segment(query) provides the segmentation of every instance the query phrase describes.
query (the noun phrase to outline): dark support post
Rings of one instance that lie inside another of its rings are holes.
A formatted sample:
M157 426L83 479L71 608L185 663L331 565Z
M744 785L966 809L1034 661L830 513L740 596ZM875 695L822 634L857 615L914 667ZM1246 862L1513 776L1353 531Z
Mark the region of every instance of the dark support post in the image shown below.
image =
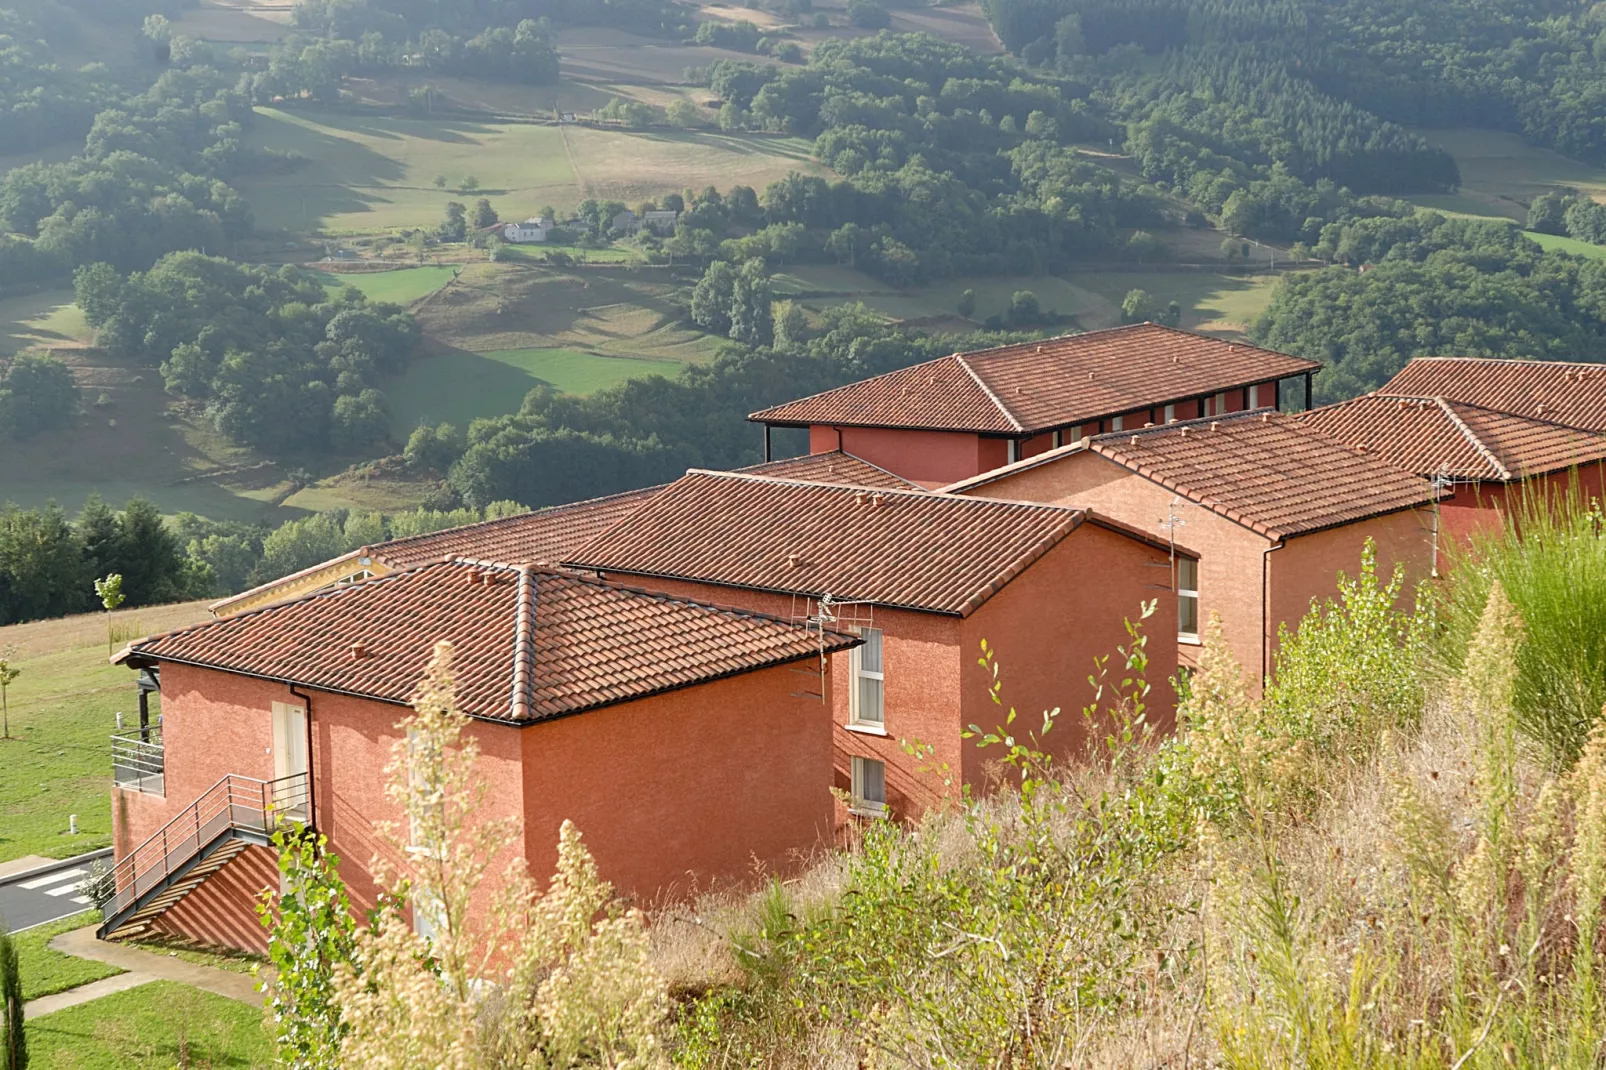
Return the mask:
M140 688L138 696L140 735L143 742L148 737L149 725L149 714L148 691Z
M1312 407L1312 393L1313 373L1307 372L1305 375L1305 411L1310 411Z
M772 452L771 425L764 423L764 436L763 459L766 463L770 462L772 458Z
M1274 409L1281 412L1281 384L1282 380L1279 379L1274 382Z

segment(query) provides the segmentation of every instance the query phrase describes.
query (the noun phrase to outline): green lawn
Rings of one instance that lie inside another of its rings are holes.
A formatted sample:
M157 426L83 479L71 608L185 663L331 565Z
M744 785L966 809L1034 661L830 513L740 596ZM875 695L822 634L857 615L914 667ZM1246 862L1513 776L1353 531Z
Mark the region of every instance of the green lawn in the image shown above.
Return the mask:
M46 946L56 936L99 922L100 915L92 910L80 914L26 930L14 937L19 959L25 1001L60 992L125 972L119 967L63 954Z
M273 1042L264 1027L261 1009L173 982L157 981L41 1017L26 1024L31 1070L169 1070L176 1065L242 1068L274 1066Z
M1563 252L1585 257L1599 259L1606 258L1606 246L1599 245L1567 237L1528 231L1525 235L1548 250Z
M314 272L318 280L334 293L353 286L363 292L370 300L407 305L438 290L452 279L458 269L453 266L421 266L386 271L341 273L325 271Z
M111 761L109 736L115 732L115 712L124 711L128 727L137 725L137 701L133 672L108 663L103 616L90 616L0 628L0 648L15 645L21 674L8 690L11 739L0 740L0 862L31 854L62 858L110 844L111 838ZM194 603L179 607L124 611L117 616L118 642L206 618L204 607ZM68 834L70 815L77 814L79 834Z
M402 439L422 422L450 422L464 428L475 417L501 415L516 412L527 392L543 382L565 393L586 394L647 374L675 375L681 366L676 362L602 356L564 348L532 348L475 353L460 351L416 360L388 390L394 433Z
M1516 134L1463 128L1421 131L1430 142L1450 153L1456 159L1462 184L1456 194L1415 196L1407 199L1422 206L1464 215L1501 217L1520 222L1525 218L1527 205L1536 196L1554 189L1575 188L1598 198L1606 197L1606 170L1571 159L1553 151L1529 145Z
M488 195L510 218L527 208L530 215L546 203L571 205L581 199L558 127L525 124L393 118L260 108L250 138L253 146L300 154L306 163L286 173L263 173L243 177L236 183L252 205L258 226L293 231L368 232L434 224L442 217L446 203ZM455 188L469 175L477 179L480 189L471 195ZM446 190L432 184L436 175L446 176Z

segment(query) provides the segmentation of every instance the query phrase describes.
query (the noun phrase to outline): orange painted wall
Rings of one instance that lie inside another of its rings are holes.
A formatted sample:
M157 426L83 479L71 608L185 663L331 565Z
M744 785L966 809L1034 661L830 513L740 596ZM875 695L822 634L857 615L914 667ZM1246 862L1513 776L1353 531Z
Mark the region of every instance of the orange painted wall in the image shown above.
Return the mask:
M832 731L829 714L818 701L795 696L807 678L781 666L524 728L474 721L467 730L480 745L475 775L489 788L479 816L517 820L518 842L487 871L494 876L522 857L542 880L554 870L558 829L564 817L574 820L597 858L600 871L621 891L647 900L750 878L755 861L783 871L832 836ZM167 789L165 798L117 790L114 817L118 857L167 822L226 773L271 779L271 703L300 701L280 685L210 670L165 664L162 670ZM378 893L372 862L381 856L395 872L404 870L402 857L375 831L376 820L406 825L385 794L387 767L404 707L312 691L313 763L317 825L341 860L340 873L359 912L374 906ZM226 866L166 915L164 928L215 943L261 951L266 939L252 908L260 891L279 886L271 851L252 848ZM475 909L486 910L497 882L488 879Z
M1287 622L1291 631L1308 612L1313 599L1336 597L1339 573L1353 578L1359 574L1364 541L1370 537L1377 547L1378 573L1386 582L1396 564L1403 565L1407 576L1403 602L1410 605L1416 583L1431 576L1433 510L1425 507L1381 516L1291 539L1268 557L1268 602L1272 612L1267 644L1274 654L1278 623Z
M897 815L913 816L937 803L949 792L938 769L946 764L956 783L984 784L986 755L959 736L967 725L993 715L986 693L989 679L977 664L981 637L995 644L1013 675L1006 685L1010 701L1035 716L1054 704L1074 713L1061 727L1066 751L1073 750L1071 733L1092 693L1087 680L1094 656L1112 652L1125 638L1124 619L1137 616L1143 599L1160 597L1162 615L1176 619L1170 592L1148 587L1166 581L1166 570L1141 567L1160 560L1159 551L1105 530L1085 526L1047 553L967 619L882 607L860 610L864 620L883 631L885 736L849 729L849 653L836 655L830 707L835 785L848 790L852 756L872 757L887 763L889 804ZM738 606L789 618L807 611L806 600L709 584L616 575L616 580L702 601ZM1151 672L1159 707L1173 709L1167 680L1175 671L1174 647L1155 642ZM901 748L904 740L932 746L929 759L914 760Z
M989 729L1002 724L1011 705L1017 710L1016 734L1041 730L1044 710L1061 708L1054 728L1040 739L1041 747L1063 760L1084 757L1087 743L1083 711L1094 702L1095 658L1109 656L1110 685L1120 682L1124 663L1116 648L1130 645L1124 622L1139 622L1144 602L1156 602L1155 612L1143 629L1148 636L1149 721L1162 731L1174 725L1175 693L1170 682L1177 672L1177 647L1173 640L1176 604L1166 552L1095 525L1085 524L965 620L960 628L963 677L961 723ZM963 743L965 783L980 784L993 772L997 753ZM977 664L983 638L996 653L1003 706L995 705L989 695L991 676Z
M1538 494L1550 496L1554 502L1566 503L1575 491L1586 499L1606 500L1606 465L1598 463L1571 470L1565 470L1511 484L1487 483L1455 486L1453 497L1440 502L1440 521L1443 544L1447 549L1452 539L1464 542L1477 532L1497 529L1506 519L1524 508L1521 502L1524 496Z
M114 847L117 858L178 814L227 773L267 780L273 777L271 710L273 702L300 703L285 686L237 675L167 663L161 669L166 792L163 798L114 789ZM397 733L394 726L407 712L403 707L314 691L312 695L313 751L312 763L317 824L341 862L339 870L359 911L373 906L377 892L371 865L377 854L399 869L401 859L374 831L375 820L401 821L401 815L384 796L385 772ZM205 916L208 940L226 934L231 945L259 949L263 937L252 910L252 897L234 894L264 876L276 888L276 873L247 861L249 853L236 860L190 896L197 901L190 912L169 915L177 925L187 916ZM482 747L476 772L491 787L483 817L520 816L523 781L520 729L475 721L468 730ZM495 862L491 872L500 872L518 851ZM213 885L226 874L231 880Z
M1003 440L991 440L967 433L848 427L840 429L840 447L836 427L816 426L810 429L810 453L826 452L840 448L917 483L933 487L944 485L1006 463L1007 447Z
M752 880L759 872L788 872L832 838L833 800L829 793L832 735L829 706L799 695L812 679L784 665L536 725L522 731L525 852L535 874L542 878L554 871L558 832L564 818L573 821L596 859L599 871L621 893L647 903Z
M1184 499L1174 506L1178 519L1177 543L1199 554L1200 626L1214 613L1220 616L1223 636L1240 663L1253 693L1258 693L1262 672L1270 671L1279 621L1298 622L1313 595L1336 594L1337 570L1358 571L1361 547L1368 534L1378 540L1380 562L1386 567L1399 560L1424 573L1431 559L1431 513L1427 510L1394 514L1291 540L1284 548L1273 550L1272 540ZM967 491L970 495L1041 502L1087 508L1165 539L1168 533L1162 522L1172 511L1175 493L1096 454L1082 451ZM1195 665L1200 648L1193 642L1177 640L1177 661L1184 666ZM1261 586L1264 567L1269 586ZM1158 618L1153 634L1162 634Z

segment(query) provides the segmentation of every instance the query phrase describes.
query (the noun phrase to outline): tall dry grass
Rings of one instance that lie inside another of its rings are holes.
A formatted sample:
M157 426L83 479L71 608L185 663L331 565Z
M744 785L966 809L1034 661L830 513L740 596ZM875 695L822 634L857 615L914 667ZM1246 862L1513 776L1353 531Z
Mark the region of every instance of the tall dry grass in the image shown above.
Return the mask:
M681 1066L1431 1068L1600 1066L1606 1053L1599 939L1606 888L1606 730L1593 729L1570 767L1524 729L1524 652L1536 630L1501 584L1472 578L1480 611L1453 660L1428 642L1429 616L1396 608L1397 586L1370 566L1285 640L1279 676L1262 703L1247 699L1240 669L1212 638L1172 739L1134 743L1119 760L1034 772L1024 792L1004 791L904 828L877 827L857 851L833 856L802 878L750 897L712 897L688 911L694 923L658 922L654 954L684 997L670 1051Z

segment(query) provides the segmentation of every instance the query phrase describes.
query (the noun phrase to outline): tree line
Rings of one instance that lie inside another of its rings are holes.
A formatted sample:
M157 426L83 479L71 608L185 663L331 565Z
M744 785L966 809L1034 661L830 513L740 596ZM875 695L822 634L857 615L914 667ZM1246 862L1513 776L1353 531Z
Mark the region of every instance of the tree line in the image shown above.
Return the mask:
M212 520L185 512L166 522L154 505L143 498L133 498L118 512L93 495L74 519L55 504L28 510L11 503L0 504L0 625L86 612L99 608L93 581L114 573L121 575L125 607L134 608L186 599L228 596L320 563L360 547L522 512L524 507L514 502L491 502L486 509L417 509L388 514L340 509L291 520L276 526Z
M333 295L302 269L248 266L194 252L170 253L149 270L124 276L110 264L87 265L75 274L75 297L103 347L111 354L160 372L168 392L201 404L218 429L232 440L277 456L369 451L388 439L390 417L379 385L383 376L402 370L419 342L420 330L409 312L394 304L371 303L353 286Z
M1432 212L1401 219L1367 219L1326 229L1315 254L1337 262L1324 270L1291 274L1282 279L1267 310L1251 328L1252 339L1271 348L1324 361L1328 368L1316 378L1317 401L1339 400L1379 387L1414 356L1455 355L1606 361L1606 261L1548 252L1510 223L1447 218Z

